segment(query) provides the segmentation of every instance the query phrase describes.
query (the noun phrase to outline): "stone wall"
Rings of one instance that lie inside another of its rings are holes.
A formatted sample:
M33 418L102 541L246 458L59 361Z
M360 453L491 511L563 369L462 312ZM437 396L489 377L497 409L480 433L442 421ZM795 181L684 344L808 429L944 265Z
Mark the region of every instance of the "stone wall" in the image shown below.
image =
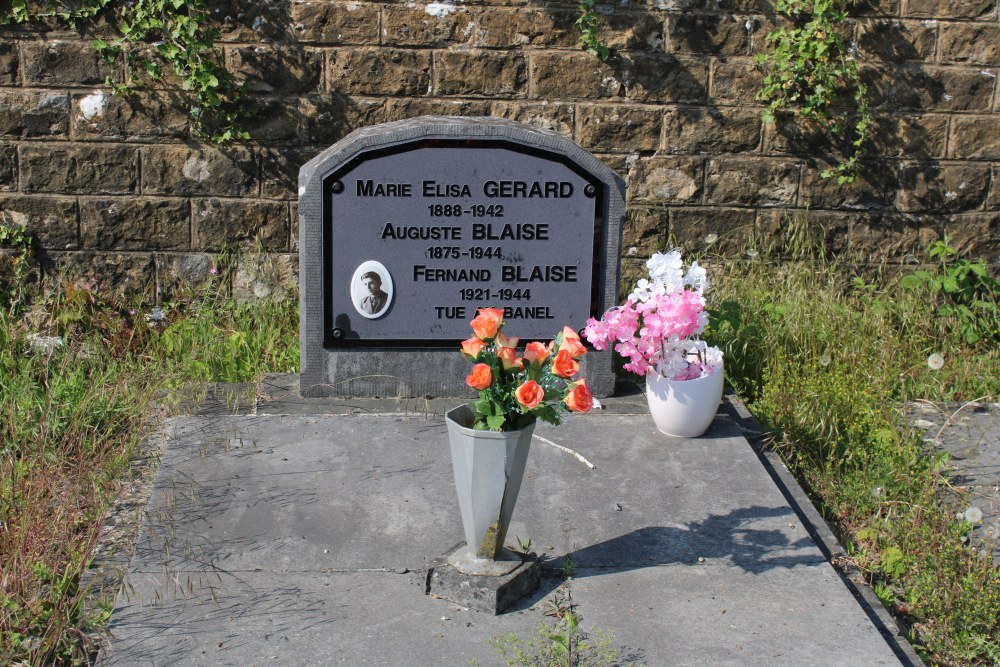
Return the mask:
M214 12L224 23L220 44L229 67L247 80L262 111L252 123L252 142L218 148L191 135L182 97L168 88L118 99L102 84L111 67L98 59L89 42L95 37L56 26L0 29L0 219L28 227L51 262L73 277L165 296L179 280L204 280L223 244L256 243L271 255L267 271L277 280L294 281L296 257L296 179L299 166L356 127L426 114L495 115L557 130L592 151L627 179L630 211L623 243L626 269L673 238L687 248L739 253L780 242L790 225L807 228L830 249L873 261L904 262L947 230L963 252L1000 263L1000 14L997 0L873 0L853 8L849 35L857 45L876 114L876 143L862 177L849 187L819 177L829 148L806 129L789 123L764 124L753 98L762 78L752 62L777 19L771 0L620 0L603 7L604 38L615 54L606 64L579 50L575 3L494 0L486 2L249 1L221 3ZM259 261L242 278L251 286Z

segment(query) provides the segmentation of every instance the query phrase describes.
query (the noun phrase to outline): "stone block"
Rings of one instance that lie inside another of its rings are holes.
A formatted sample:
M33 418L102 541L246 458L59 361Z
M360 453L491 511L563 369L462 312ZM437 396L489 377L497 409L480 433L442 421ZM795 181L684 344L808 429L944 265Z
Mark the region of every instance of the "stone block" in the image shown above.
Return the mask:
M288 45L282 47L258 46L237 47L229 49L228 56L231 70L237 77L245 80L248 90L253 93L266 93L297 94L314 92L322 87L323 51Z
M654 108L620 105L579 105L577 109L577 124L576 141L589 150L602 149L612 152L652 151L659 148L662 120L662 116L659 108Z
M875 116L871 128L871 144L866 150L883 157L897 157L901 156L935 158L944 157L948 130L948 117L943 115L880 114Z
M942 24L940 33L939 54L941 62L969 63L979 65L995 66L1000 65L1000 26L993 24L962 23Z
M134 296L147 295L151 296L155 289L155 264L153 255L147 253L96 252L54 252L49 254L54 263L57 280L70 282L79 285L85 285L98 292L130 295Z
M757 105L756 95L763 83L763 73L756 68L752 58L734 58L715 60L713 64L711 95L712 100L719 103L745 105Z
M996 0L908 0L904 10L905 16L936 19L952 18L967 19L996 17Z
M946 218L944 232L949 235L952 246L956 248L960 256L970 257L974 260L981 259L992 265L1000 264L1000 212L988 212L986 213L969 213L952 215Z
M619 95L623 85L621 74L610 64L584 52L533 52L531 56L531 77L530 94L532 98L549 100L562 99L578 99L615 97Z
M850 221L858 214L837 211L772 209L759 211L757 222L758 244L769 254L776 254L789 257L800 257L820 250L828 256L836 256L847 252L849 248Z
M156 253L155 257L158 301L163 302L182 294L186 290L204 285L213 279L219 271L213 255L204 253Z
M757 109L729 108L700 108L680 107L665 110L663 114L663 149L669 153L709 153L713 154L734 153L757 150L761 142L761 116Z
M174 196L199 195L251 196L257 193L258 164L256 156L248 149L236 146L197 149L184 146L152 146L142 149L143 193Z
M671 240L688 253L698 253L707 252L733 257L738 255L753 242L755 235L755 212L747 209L692 208L676 208L670 211L670 232Z
M654 55L635 53L623 57L625 95L636 102L659 102L689 104L703 104L707 101L708 81L708 59Z
M723 157L711 159L706 164L705 202L719 205L756 206L766 207L777 206L794 206L797 201L802 163L796 160L778 159L756 159Z
M992 106L996 74L979 68L923 66L909 66L900 69L894 77L888 96L890 104L899 109L914 109L960 111L989 110Z
M658 52L664 50L664 20L660 15L642 11L631 11L610 6L613 13L599 17L599 38L603 44L614 51L627 50L634 50ZM578 46L578 42L567 46Z
M639 153L623 154L595 153L595 156L603 163L618 174L627 174L633 165L639 158Z
M523 597L538 588L540 581L541 567L536 557L527 557L523 563L511 572L500 576L465 574L452 566L443 558L433 560L428 568L424 593L493 615L499 614Z
M993 165L992 169L991 184L991 188L987 203L986 210L1000 210L1000 165Z
M0 222L6 225L22 227L38 241L44 250L70 250L79 248L77 233L78 208L76 198L36 196L0 195Z
M12 191L17 189L17 179L18 175L17 164L17 149L15 145L11 144L0 144L0 191Z
M467 37L477 28L473 22L473 17L469 8L457 5L446 5L442 3L435 8L414 3L409 5L397 4L386 4L382 12L382 30L383 44L394 47L439 47L465 42Z
M440 51L435 54L435 76L434 93L444 95L467 95L499 97L520 97L526 94L528 78L527 64L523 55L516 53L489 51L467 50L469 51Z
M618 292L621 301L633 291L639 279L644 277L648 278L648 270L645 264L647 258L623 258L620 262L620 272L618 284Z
M889 106L890 98L893 93L893 89L900 84L898 77L905 75L904 82L913 78L913 74L908 70L902 67L879 64L875 66L859 63L859 79L867 88L869 108L873 110L882 110L887 112L899 110L893 107Z
M574 48L578 47L579 33L575 23L579 15L576 11L560 11L553 8L537 9L526 7L511 8L485 7L477 7L473 11L463 42L471 47L494 48L521 48L526 46L543 47Z
M289 244L290 223L288 205L284 203L210 198L192 200L192 246L195 251L219 251L224 244L234 245L252 243L267 251L287 251Z
M774 114L774 120L763 122L762 133L765 152L769 154L788 154L806 156L827 153L833 150L832 136L813 121L800 116L794 111L779 111Z
M17 42L10 40L5 40L0 43L0 85L16 85L19 81L19 55Z
M334 143L355 129L384 122L386 118L385 103L380 100L367 100L337 93L302 97L298 103L298 114L303 124L303 132L308 143L325 147Z
M302 125L307 121L299 111L299 98L274 98L268 98L256 100L257 115L244 121L244 125L253 141L262 143L287 142L296 143L303 131Z
M669 210L663 207L637 207L629 208L623 226L621 253L623 257L647 257L666 248L669 230Z
M952 122L952 132L949 147L949 156L953 158L966 159L1000 159L1000 116L993 115L976 117L955 117Z
M936 25L921 21L888 19L867 19L859 22L858 47L865 58L891 63L914 61L932 61L934 57L937 29Z
M101 139L138 140L158 138L182 138L188 135L188 117L186 111L186 100L178 92L158 91L139 91L128 97L115 96L105 89L98 89L88 93L74 93L71 100L74 136L79 139Z
M851 6L851 13L860 16L866 16L873 15L881 17L893 17L899 14L899 7L902 0L860 0Z
M332 45L355 44L379 44L379 35L380 8L378 4L358 2L338 3L317 1L291 2L289 9L292 31L299 42Z
M106 62L99 56L89 41L48 40L22 42L23 61L22 70L26 85L50 86L55 85L102 85L107 77L115 74L115 65Z
M286 146L278 148L262 149L260 154L262 175L261 182L261 196L268 199L297 200L298 174L300 167L310 160L319 152L315 148L296 146Z
M482 116L490 115L492 104L489 100L453 100L438 98L395 99L387 100L386 107L386 120L391 121L412 118L427 115Z
M124 146L73 145L36 143L22 146L20 153L20 180L23 191L28 192L76 193L81 194L128 194L136 191L138 179L138 150L132 147Z
M281 300L298 297L298 256L286 254L269 254L255 253L242 256L237 261L233 277L233 297L239 301L249 301L265 298Z
M543 102L539 103L496 101L491 104L489 115L512 120L531 126L557 132L566 136L573 136L574 118L574 106L564 104Z
M896 199L897 208L906 212L931 211L936 212L957 212L981 209L985 203L990 183L990 171L988 165L964 164L943 164L936 162L910 163L901 166L899 176L900 187Z
M872 212L852 217L849 235L850 250L853 257L867 257L876 260L887 260L900 263L905 262L908 256L920 253L932 242L940 238L941 231L938 216L928 217L913 216L892 212Z
M63 137L68 133L70 116L70 103L68 95L54 92L24 92L17 90L0 90L0 136L21 138L40 137Z
M838 183L836 177L823 177L822 172L833 167L831 163L821 160L815 160L810 163L803 176L801 204L809 208L861 210L892 208L899 188L899 181L895 162L884 160L873 160L862 163L860 172L853 183Z
M674 53L681 53L727 55L743 55L750 52L754 25L752 19L742 16L714 12L712 13L692 13L670 14L667 19L667 51ZM751 29L746 28L749 21Z
M704 170L702 158L686 157L653 158L636 161L631 168L627 179L630 202L640 202L686 204L700 203L702 198Z
M359 48L355 49L333 49L328 52L328 87L331 92L377 95L426 95L431 83L431 56L429 52L383 48Z
M294 31L299 28L292 20L292 7L290 2L275 3L269 0L209 0L207 4L212 15L219 22L220 36L216 43L287 43L294 39Z
M190 244L190 206L186 199L130 198L80 198L80 223L83 248L105 250L154 250L187 249Z

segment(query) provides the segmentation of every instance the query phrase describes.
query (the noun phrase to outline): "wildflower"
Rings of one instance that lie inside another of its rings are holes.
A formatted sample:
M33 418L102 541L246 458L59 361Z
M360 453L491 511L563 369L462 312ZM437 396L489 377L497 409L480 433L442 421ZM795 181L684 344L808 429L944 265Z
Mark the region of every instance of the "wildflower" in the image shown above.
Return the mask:
M971 506L963 512L964 520L972 524L977 524L981 522L983 518L983 513L981 509L975 506Z
M932 353L927 359L927 364L930 369L935 370L940 370L944 365L944 359L942 355L938 353Z

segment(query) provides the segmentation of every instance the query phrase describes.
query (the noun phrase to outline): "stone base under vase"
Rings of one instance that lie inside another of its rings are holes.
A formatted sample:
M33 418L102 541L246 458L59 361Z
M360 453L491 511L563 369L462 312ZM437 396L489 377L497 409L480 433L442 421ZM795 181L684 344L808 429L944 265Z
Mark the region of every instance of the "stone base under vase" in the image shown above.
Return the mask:
M541 565L533 555L522 555L506 550L502 559L493 561L493 566L481 564L484 559L476 559L479 563L470 563L467 545L461 544L430 564L427 575L425 593L464 606L496 615L501 613L526 595L537 589L540 583ZM482 574L474 572L490 571L490 567L503 574ZM448 561L455 561L459 566L453 565Z

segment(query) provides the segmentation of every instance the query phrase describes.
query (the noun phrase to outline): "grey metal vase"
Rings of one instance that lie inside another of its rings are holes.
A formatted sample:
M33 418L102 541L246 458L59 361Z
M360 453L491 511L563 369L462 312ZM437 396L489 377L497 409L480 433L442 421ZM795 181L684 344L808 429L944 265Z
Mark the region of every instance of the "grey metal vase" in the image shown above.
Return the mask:
M504 542L522 481L535 423L517 431L505 432L473 430L474 414L471 406L463 405L447 412L445 416L448 431L455 482L467 545L474 557L493 560L501 556Z

